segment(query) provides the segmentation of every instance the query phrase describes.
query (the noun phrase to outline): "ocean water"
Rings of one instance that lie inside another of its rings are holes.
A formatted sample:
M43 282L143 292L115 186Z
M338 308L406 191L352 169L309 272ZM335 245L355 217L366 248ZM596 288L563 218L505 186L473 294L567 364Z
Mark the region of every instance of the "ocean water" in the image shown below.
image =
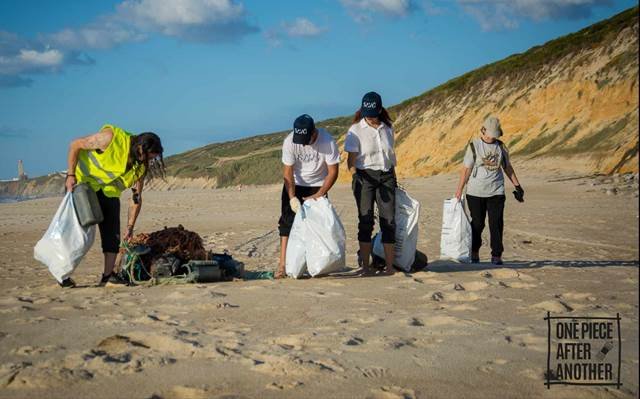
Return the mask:
M30 200L38 198L39 197L34 196L30 196L28 197L0 197L0 204L9 203L13 203Z

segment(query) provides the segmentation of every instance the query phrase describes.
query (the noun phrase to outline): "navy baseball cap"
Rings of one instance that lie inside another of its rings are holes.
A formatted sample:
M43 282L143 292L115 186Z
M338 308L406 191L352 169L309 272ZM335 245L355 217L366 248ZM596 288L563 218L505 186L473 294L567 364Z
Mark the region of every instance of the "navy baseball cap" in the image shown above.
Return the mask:
M361 110L361 115L364 117L379 117L381 113L382 109L382 101L381 97L378 93L374 92L368 92L363 96Z
M293 138L293 143L298 144L307 145L311 142L312 136L315 130L315 124L313 118L307 114L304 114L295 119L294 123Z

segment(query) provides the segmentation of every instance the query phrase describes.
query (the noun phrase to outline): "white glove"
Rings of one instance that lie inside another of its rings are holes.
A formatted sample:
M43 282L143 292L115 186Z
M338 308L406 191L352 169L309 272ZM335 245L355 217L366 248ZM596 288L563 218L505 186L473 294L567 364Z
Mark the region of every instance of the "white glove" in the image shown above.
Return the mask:
M294 198L291 198L289 203L292 210L296 213L299 211L301 204L298 198L296 197L292 197Z

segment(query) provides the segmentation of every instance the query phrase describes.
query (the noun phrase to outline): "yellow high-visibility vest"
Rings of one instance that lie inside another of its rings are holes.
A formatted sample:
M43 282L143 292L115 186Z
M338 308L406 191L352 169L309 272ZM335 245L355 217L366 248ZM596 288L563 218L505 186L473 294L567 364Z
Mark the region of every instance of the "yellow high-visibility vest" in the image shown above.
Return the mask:
M101 130L109 127L113 133L113 137L111 142L105 151L99 152L96 150L81 150L78 157L78 162L75 172L78 183L87 183L96 192L100 190L108 197L119 197L124 190L133 186L136 181L144 175L145 169L144 165L139 164L127 171L126 168L128 160L131 143L131 134L118 127L111 125L104 125Z

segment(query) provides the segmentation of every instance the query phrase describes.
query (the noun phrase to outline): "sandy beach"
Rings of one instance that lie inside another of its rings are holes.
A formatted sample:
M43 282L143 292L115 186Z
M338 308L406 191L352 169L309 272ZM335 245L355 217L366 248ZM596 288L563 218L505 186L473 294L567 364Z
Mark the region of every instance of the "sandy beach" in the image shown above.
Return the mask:
M49 198L0 205L0 398L330 398L630 398L638 396L638 185L556 174L530 175L521 171L527 201L521 205L508 195L505 219L505 266L491 266L487 246L482 248L480 266L438 261L443 200L454 193L456 174L400 181L421 204L419 249L430 257L427 271L383 277L355 277L348 271L334 276L302 280L261 280L173 286L99 288L94 286L103 266L98 240L74 275L78 289L60 289L44 266L33 260L33 247L46 229L61 199ZM202 236L208 250L227 250L250 270L276 270L278 248L277 224L281 185L210 190L182 190L145 193L137 232L149 232L180 224ZM544 385L547 355L547 314L574 316L621 316L622 347L621 388ZM347 265L356 268L356 208L348 186L340 183L329 194L347 230Z

